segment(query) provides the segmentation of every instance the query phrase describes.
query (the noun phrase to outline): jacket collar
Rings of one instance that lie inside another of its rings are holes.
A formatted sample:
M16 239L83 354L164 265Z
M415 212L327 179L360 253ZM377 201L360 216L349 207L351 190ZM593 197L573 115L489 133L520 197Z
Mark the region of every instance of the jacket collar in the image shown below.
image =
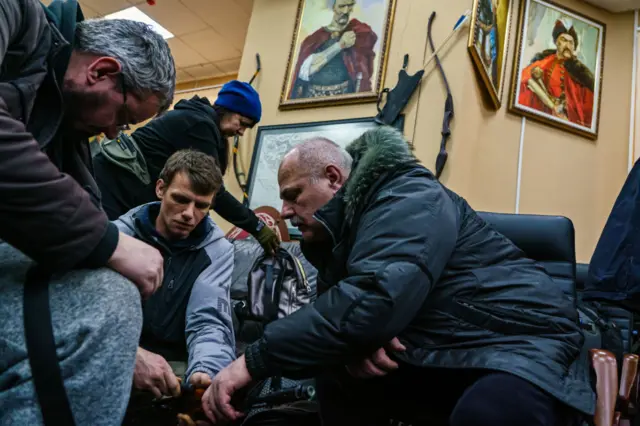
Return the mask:
M76 28L77 23L84 20L84 16L80 6L76 0L68 0L64 1L54 1L47 7L43 7L50 23L52 33L53 53L55 56L54 67L57 83L61 85L72 54Z
M331 236L335 245L340 241L343 231L352 224L357 212L362 209L368 195L374 188L376 182L384 175L418 163L408 142L399 131L389 126L383 126L366 132L347 146L346 150L352 157L352 169L350 175L345 184L328 203L314 214L314 218L322 223Z
M163 237L156 229L155 223L160 210L161 202L156 202L145 205L136 212L134 216L134 221L136 232L146 241L155 243L168 252L176 252L184 249L197 248L208 236L211 231L211 223L206 218L197 225L187 238L180 240L169 240Z
M27 127L38 141L42 150L51 145L63 145L58 141L62 138L61 129L64 124L64 103L62 89L64 78L72 53L75 36L76 24L84 19L81 9L76 0L68 0L66 1L54 1L49 6L41 5L48 23L48 32L50 37L47 55L47 76L42 84L50 86L46 92L51 94L51 98L45 94L48 103L56 104L48 107L48 110L43 111L44 107L39 108L35 105ZM55 161L57 166L61 168L62 155L57 147L47 153ZM97 194L97 187L90 183L92 192ZM59 111L53 115L49 110ZM65 134L64 138L69 139ZM88 182L93 181L92 177Z
M337 192L331 200L315 213L313 217L324 226L325 230L329 233L333 245L335 245L340 241L340 237L342 233L342 229L345 222L344 219L345 207L344 198L345 186Z

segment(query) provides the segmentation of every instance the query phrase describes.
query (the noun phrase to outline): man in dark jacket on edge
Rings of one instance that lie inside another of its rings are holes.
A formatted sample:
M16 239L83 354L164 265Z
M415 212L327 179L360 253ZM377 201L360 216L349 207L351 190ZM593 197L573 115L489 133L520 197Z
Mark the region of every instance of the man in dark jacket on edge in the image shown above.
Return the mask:
M317 301L266 327L263 338L248 347L244 355L216 376L204 396L203 408L214 423L241 415L230 405L230 396L251 381L279 374L292 377L316 376L322 421L326 425L388 425L391 418L410 424L421 418L434 425L567 426L582 413L593 414L596 400L589 382L589 371L580 355L584 339L577 322L576 308L540 266L524 256L523 252L485 223L463 199L440 184L432 173L418 163L401 133L387 127L367 132L348 147L345 156L333 142L319 138L300 144L284 157L278 174L284 216L302 230L304 255L319 269Z
M103 205L108 216L114 220L133 208L156 200L155 183L167 159L175 152L182 149L195 149L215 157L224 176L227 170L230 152L227 138L242 136L247 128L251 128L260 121L262 109L258 93L248 83L232 80L222 87L213 106L207 98L196 96L190 99L179 101L172 110L134 131L131 136L132 148L140 153L140 167L148 171L148 176L142 177L122 166L122 161L104 150L94 157L94 163L97 183L103 195ZM276 249L279 244L277 234L257 218L253 211L241 203L223 187L217 194L212 207L220 216L254 236L266 250Z
M92 175L87 137L102 132L114 137L122 125L146 120L171 105L175 83L175 66L167 43L146 24L122 20L83 20L76 0L53 1L47 9L37 0L0 0L0 197L0 411L0 424L42 425L43 417L38 403L51 401L37 398L29 357L44 356L41 351L27 353L24 324L27 316L42 323L51 322L54 336L44 327L37 328L38 335L28 333L39 342L52 340L51 363L59 363L65 387L55 395L60 401L67 396L76 425L119 425L126 409L141 326L140 294L150 296L163 280L163 259L157 249L119 232L100 208L99 193ZM34 264L46 278L39 284L24 278L34 270ZM57 376L49 369L41 378L52 387ZM33 311L33 300L49 302L43 310Z

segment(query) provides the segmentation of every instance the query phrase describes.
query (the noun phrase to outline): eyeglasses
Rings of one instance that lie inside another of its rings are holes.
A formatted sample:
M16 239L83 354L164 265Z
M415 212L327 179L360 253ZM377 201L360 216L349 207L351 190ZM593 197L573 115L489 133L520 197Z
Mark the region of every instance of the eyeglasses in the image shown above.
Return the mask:
M119 116L119 120L122 124L117 126L118 131L130 130L129 121L129 116L127 108L127 92L124 75L123 73L120 73L119 76L120 83L123 96L123 103L120 110Z

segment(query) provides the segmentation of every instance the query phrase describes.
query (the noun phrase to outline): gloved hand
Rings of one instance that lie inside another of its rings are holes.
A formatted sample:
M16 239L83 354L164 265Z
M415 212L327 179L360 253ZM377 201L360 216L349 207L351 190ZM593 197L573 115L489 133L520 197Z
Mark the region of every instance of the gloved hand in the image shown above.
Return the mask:
M279 239L277 235L270 227L263 223L261 229L254 235L257 240L265 251L270 254L273 254L278 248L280 244Z

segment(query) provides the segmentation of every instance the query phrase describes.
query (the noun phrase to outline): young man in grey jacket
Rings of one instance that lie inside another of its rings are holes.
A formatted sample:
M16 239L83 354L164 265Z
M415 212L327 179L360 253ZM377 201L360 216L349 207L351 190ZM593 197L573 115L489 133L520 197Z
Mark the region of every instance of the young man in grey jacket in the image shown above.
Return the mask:
M175 373L182 375L182 371L174 371L168 362L186 363L185 382L196 387L207 387L218 372L235 359L235 344L230 303L230 291L234 254L233 247L208 214L212 200L222 184L222 175L214 159L204 153L193 150L181 150L172 155L166 163L156 184L156 195L162 201L145 204L130 211L114 222L120 231L152 245L162 253L164 260L164 282L158 291L143 303L143 329L137 354L133 383L135 389L152 392L157 397L180 394L180 386Z

